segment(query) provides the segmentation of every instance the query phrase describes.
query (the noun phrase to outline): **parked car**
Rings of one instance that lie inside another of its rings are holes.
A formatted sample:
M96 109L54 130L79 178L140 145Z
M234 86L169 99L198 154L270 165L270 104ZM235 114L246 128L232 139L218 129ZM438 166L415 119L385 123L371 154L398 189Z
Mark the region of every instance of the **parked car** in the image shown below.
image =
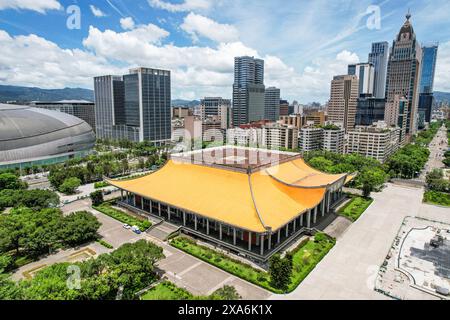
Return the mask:
M127 229L131 229L131 226L127 224L125 224L124 223L123 228Z
M139 228L140 227L134 226L133 227L132 225L131 230L137 234L141 234L141 232Z

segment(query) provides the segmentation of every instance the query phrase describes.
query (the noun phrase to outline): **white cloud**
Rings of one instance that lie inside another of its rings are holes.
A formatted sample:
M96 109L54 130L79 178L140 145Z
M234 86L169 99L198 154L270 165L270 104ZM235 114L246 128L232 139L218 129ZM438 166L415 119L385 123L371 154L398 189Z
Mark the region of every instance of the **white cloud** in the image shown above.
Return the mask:
M190 34L194 41L198 41L198 37L201 36L212 40L218 42L230 42L237 41L239 37L239 33L237 29L233 26L228 24L222 24L218 23L213 20L198 14L193 13L191 12L184 18L184 22L181 24L180 28Z
M86 51L78 49L63 49L54 43L43 38L33 34L25 36L11 36L6 32L0 29L0 46L2 50L0 57L0 82L10 84L32 86L36 86L46 88L61 88L66 86L73 87L92 87L92 77L97 75L108 74L119 74L126 70L112 66L106 59L94 55Z
M440 44L438 51L438 55L436 68L435 83L435 90L438 91L450 92L450 72L449 74L450 66L450 41L445 43Z
M90 7L92 14L96 17L105 17L106 15L103 11L93 5L90 5Z
M130 30L134 29L135 25L135 23L132 17L128 17L126 18L122 18L121 17L120 22L122 29L126 30Z
M58 10L62 9L61 4L56 0L0 0L0 10L7 9L19 9L36 11L40 13L44 13L48 10Z
M212 0L184 0L184 2L175 4L167 1L159 0L148 0L149 5L153 7L166 10L172 12L194 11L197 10L205 10L209 9L212 5Z
M141 54L142 48L150 44L159 44L163 38L169 36L169 32L153 24L146 25L142 25L132 30L120 33L111 30L101 31L95 27L90 26L89 30L89 34L87 38L83 40L83 45L88 48L96 51L99 55L108 57L112 59L121 59L127 62L127 54L131 57Z

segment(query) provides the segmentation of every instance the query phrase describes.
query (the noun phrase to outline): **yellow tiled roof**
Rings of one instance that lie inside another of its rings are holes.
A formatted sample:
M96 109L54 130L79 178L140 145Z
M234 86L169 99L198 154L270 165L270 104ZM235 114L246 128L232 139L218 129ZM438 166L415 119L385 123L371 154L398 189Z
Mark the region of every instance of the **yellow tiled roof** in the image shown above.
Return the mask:
M305 188L311 188L326 187L346 177L346 174L339 174L333 175L329 174L325 174L309 166L301 159L297 159L270 168L266 170L267 173L278 181L294 186Z
M280 165L282 176L281 182L267 174L265 170L250 175L229 170L199 165L175 162L170 160L164 167L152 174L132 180L124 181L112 180L108 182L119 188L147 198L162 202L213 220L254 232L263 233L268 226L274 231L278 230L296 217L319 204L322 200L326 190L322 185L324 181L328 182L337 181L344 175L332 176L318 174L305 180L308 186L312 186L316 181L319 185L315 188L306 189L301 187L304 183L293 186L287 185L285 181L294 182L304 177L303 171L297 167L302 161L298 163L290 162ZM316 171L308 167L304 169ZM267 170L272 172L275 167Z

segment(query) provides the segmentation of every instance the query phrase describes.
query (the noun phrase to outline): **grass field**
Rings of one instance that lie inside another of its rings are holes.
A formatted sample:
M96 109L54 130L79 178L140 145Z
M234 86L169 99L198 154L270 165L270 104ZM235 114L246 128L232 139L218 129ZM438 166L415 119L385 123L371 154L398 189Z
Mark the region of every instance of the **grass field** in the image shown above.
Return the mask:
M352 199L343 207L338 211L338 214L346 217L350 219L354 222L360 217L371 204L374 200L370 198L366 198L358 196L352 196Z

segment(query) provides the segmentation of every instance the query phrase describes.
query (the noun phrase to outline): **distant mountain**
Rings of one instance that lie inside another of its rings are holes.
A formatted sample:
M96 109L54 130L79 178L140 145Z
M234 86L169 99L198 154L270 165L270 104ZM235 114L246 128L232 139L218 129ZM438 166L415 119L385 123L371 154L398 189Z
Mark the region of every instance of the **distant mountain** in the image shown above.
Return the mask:
M31 87L11 86L0 85L0 102L15 101L19 102L40 101L48 101L71 100L81 100L94 101L94 94L92 90L79 88L50 89L43 89L35 87Z
M436 91L435 90L434 95L436 102L446 102L450 103L450 93L446 92L438 92Z
M0 85L0 102L15 101L22 103L26 103L32 101L49 101L72 100L81 100L94 101L94 94L93 90L78 88L50 89L43 89L35 87L12 86L4 85ZM174 99L172 102L172 106L182 106L193 107L200 104L200 101L196 100L190 101L191 100Z
M196 100L188 101L190 100L174 99L176 100L172 100L172 107L182 106L189 107L194 107L198 105L200 105L200 101Z

